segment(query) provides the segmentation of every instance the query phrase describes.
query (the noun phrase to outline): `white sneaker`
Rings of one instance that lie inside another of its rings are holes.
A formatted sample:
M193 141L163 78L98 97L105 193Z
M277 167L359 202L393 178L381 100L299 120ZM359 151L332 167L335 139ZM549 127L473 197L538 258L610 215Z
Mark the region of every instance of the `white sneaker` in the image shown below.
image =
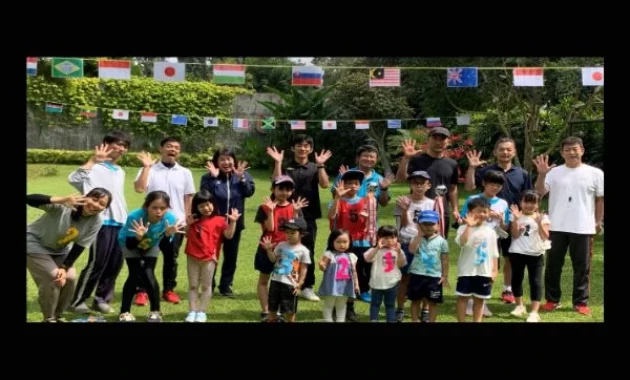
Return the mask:
M191 322L189 323L195 322L196 316L197 313L194 311L190 311L185 319L185 322Z
M197 312L196 315L195 322L199 322L203 323L207 322L207 314L203 312Z
M103 303L95 303L94 308L102 313L106 314L113 313L114 311L114 309L107 303Z
M90 309L85 302L82 302L82 303L73 308L73 310L75 313L82 314L88 314L92 311Z
M160 312L156 311L153 311L149 314L147 322L160 322L162 321L162 317Z
M541 319L538 313L532 312L531 312L528 317L526 321L527 322L541 322Z
M310 301L314 301L315 302L320 301L320 298L315 294L311 288L306 288L300 292L300 296Z
M134 322L135 320L135 318L131 313L127 312L119 315L119 321L122 322Z
M522 318L526 316L528 314L524 305L518 305L510 314L515 317Z
M486 317L492 317L493 314L492 313L488 308L487 304L484 301L483 316Z

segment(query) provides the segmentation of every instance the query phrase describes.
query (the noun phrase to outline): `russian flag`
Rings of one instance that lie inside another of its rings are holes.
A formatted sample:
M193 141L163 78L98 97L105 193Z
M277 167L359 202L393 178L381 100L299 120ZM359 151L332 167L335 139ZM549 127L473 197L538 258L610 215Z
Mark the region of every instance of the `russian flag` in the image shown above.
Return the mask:
M426 118L426 126L429 127L438 127L442 125L441 121L439 117L430 117Z
M36 76L37 74L37 66L38 58L32 57L27 57L26 64L26 74L30 76Z
M322 86L324 73L323 69L317 66L293 66L292 71L292 86Z

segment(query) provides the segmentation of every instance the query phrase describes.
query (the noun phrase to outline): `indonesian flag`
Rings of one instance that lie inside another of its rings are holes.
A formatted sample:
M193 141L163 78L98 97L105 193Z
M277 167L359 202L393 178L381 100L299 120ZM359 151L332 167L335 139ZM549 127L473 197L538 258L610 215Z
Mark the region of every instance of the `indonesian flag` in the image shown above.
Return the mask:
M543 72L543 68L513 68L514 86L539 87L544 86Z
M355 121L355 129L369 129L369 121L367 120L359 120Z
M185 63L179 63L167 62L164 61L160 62L154 62L154 79L158 81L173 82L181 82L185 81Z
M128 110L124 110L114 109L112 113L112 118L118 120L128 120L129 118L129 112Z
M131 61L117 60L99 60L99 78L110 79L120 79L129 80L131 77Z
M157 113L153 112L141 112L141 121L143 122L147 122L156 123L157 121Z
M582 70L582 80L584 86L604 86L604 67L583 67Z

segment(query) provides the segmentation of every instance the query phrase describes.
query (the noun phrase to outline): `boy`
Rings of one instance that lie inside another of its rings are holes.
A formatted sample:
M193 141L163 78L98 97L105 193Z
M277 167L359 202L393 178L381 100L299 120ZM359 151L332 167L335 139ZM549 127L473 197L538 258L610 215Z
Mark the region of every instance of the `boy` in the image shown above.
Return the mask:
M322 215L319 192L319 188L325 189L329 187L329 179L325 169L325 163L333 154L328 150L322 150L320 154L315 153L315 162L309 162L309 155L314 151L314 143L313 138L302 133L293 137L292 146L294 156L289 165L282 169L282 162L284 158L284 151L279 151L273 146L267 148L267 154L275 160L273 176L288 175L295 182L295 189L291 199L296 200L300 197L304 198L310 203L302 210L307 228L303 243L309 249L311 256L311 261L314 262L315 246L317 231L317 221ZM310 301L319 301L319 297L314 293L313 288L315 281L315 266L309 265L304 285L299 295Z
M439 214L433 210L424 210L414 220L420 233L417 234L409 245L409 251L413 253L413 257L410 267L408 296L412 303L412 322L419 322L419 314L421 303L428 303L429 322L436 322L438 304L443 302L443 285L448 283L449 261L448 255L449 249L447 241L437 233L439 218Z
M269 259L274 265L269 288L269 322L276 322L278 318L278 312L280 308L287 317L287 322L295 322L298 302L297 295L305 280L308 265L311 265L309 250L300 242L307 227L304 219L288 219L279 228L285 232L287 240L279 243L273 250L272 236L265 236L262 243L267 253Z
M371 269L371 263L367 263L364 258L364 254L371 246L370 242L367 235L368 217L367 207L368 201L367 197L360 197L358 193L364 178L364 173L360 170L349 170L342 174L341 179L334 189L336 195L329 205L329 218L331 231L335 229L344 229L349 231L353 244L352 252L359 258L356 266L360 290L360 295L363 300L369 299L369 284ZM347 306L346 319L352 322L357 322L356 313L354 309L354 299L348 299Z
M490 213L490 204L485 197L477 197L468 202L468 213L463 220L465 224L458 227L455 243L462 247L458 262L458 278L455 293L458 297L457 304L457 316L458 322L465 322L467 302L472 298L473 302L473 322L481 322L483 315L484 300L491 298L491 286L497 275L499 254L497 244L497 235L494 229L486 222Z
M426 192L431 188L430 175L424 171L415 171L407 177L411 194L402 196L397 199L394 214L400 234L400 242L408 263L405 267L401 268L402 276L397 298L398 307L396 312L397 322L403 322L404 314L403 309L407 294L409 274L409 268L414 256L409 249L409 244L421 231L417 226L416 221L420 213L425 210L434 210L435 205L435 201L426 196ZM422 313L422 322L429 322L429 314L428 305L423 302Z

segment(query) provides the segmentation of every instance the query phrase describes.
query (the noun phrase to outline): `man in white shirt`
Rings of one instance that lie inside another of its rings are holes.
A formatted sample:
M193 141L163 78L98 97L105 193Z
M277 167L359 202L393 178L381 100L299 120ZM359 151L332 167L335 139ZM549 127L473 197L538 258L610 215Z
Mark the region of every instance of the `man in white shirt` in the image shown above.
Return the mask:
M143 164L136 177L134 184L135 191L148 193L160 190L165 192L169 195L171 208L180 222L187 222L187 215L191 214L192 198L195 192L195 187L191 171L176 162L181 152L181 145L180 140L174 137L167 137L160 142L160 161L152 159L151 155L145 152L141 153L139 157ZM163 238L159 245L163 255L163 297L165 301L177 304L181 299L175 292L177 273L177 260L184 234L174 234L172 240L168 238ZM140 306L146 305L148 297L141 284L136 293L135 303Z
M561 289L560 282L565 256L568 248L573 266L574 274L572 303L575 310L584 315L590 315L591 311L588 307L590 272L590 261L592 236L602 231L604 204L604 188L603 171L582 162L584 148L582 140L577 137L568 137L561 142L561 154L566 164L557 167L553 165L549 166L547 155L539 155L534 161L539 174L535 184L536 191L542 196L549 193L549 209L551 248L547 254L545 277L545 294L546 302L542 308L546 311L552 311L560 307Z

